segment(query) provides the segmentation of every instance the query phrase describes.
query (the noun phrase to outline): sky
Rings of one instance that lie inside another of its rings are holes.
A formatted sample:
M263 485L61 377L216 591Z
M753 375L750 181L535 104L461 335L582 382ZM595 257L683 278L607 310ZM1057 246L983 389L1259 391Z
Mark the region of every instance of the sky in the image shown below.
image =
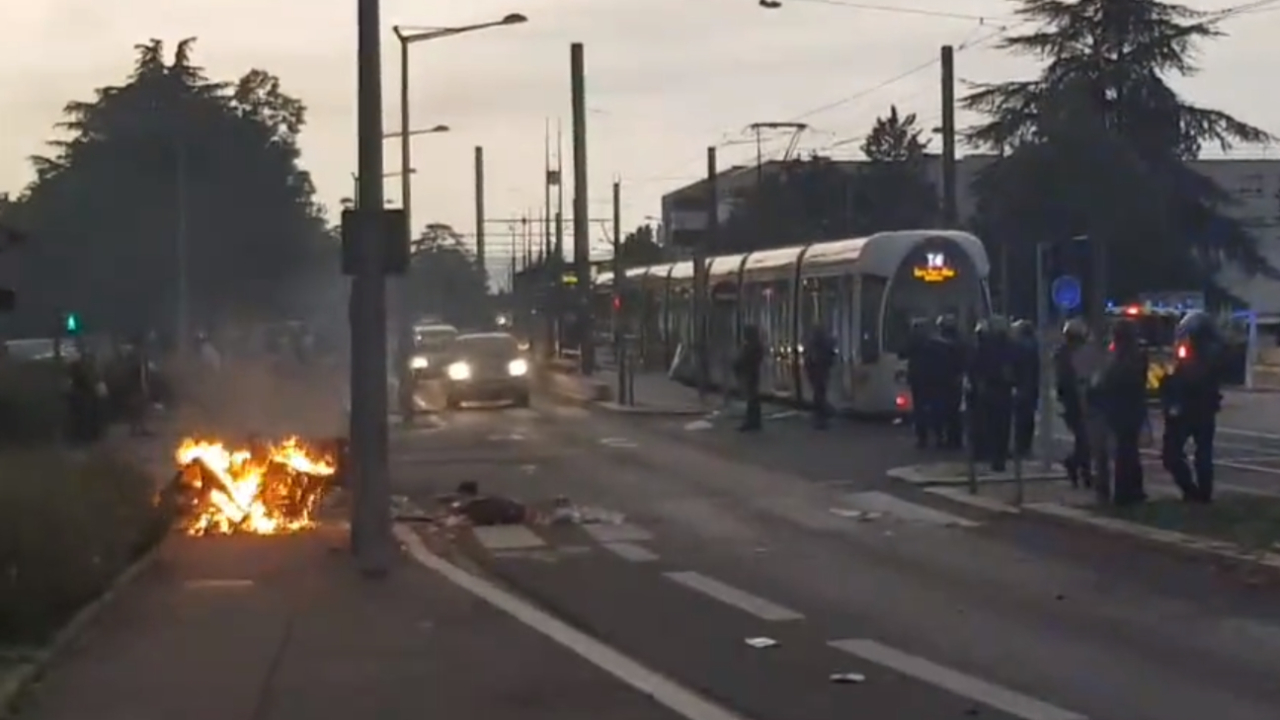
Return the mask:
M398 130L399 53L391 25L450 27L494 20L514 11L530 17L528 22L413 45L410 72L412 128L449 125L451 133L415 137L412 209L415 225L442 221L469 235L474 230L473 147L485 146L488 216L514 219L541 209L545 126L564 119L567 208L571 184L569 45L584 42L586 58L588 190L592 218L610 218L611 182L621 179L624 229L652 220L662 194L697 179L705 170L706 146L744 140L750 123L802 120L812 127L801 136L801 150L821 150L863 134L892 103L932 128L940 118L938 47L956 45L956 74L961 81L996 81L1032 75L1036 61L995 49L1000 34L1017 29L1009 0L806 0L783 0L783 8L769 11L748 0L382 0L385 128ZM322 201L336 213L340 198L350 195L356 156L355 8L351 0L44 0L0 0L6 25L5 62L0 67L3 129L0 133L0 191L19 191L33 176L26 157L42 151L67 100L91 98L94 87L121 82L131 68L134 44L161 37L171 46L186 37L198 37L195 58L213 79L231 79L254 67L268 70L309 107L308 122L301 139L303 162L313 175ZM1225 110L1280 136L1280 102L1270 70L1280 13L1273 10L1230 19L1223 27L1230 35L1202 48L1199 76L1174 84L1194 103ZM755 161L753 142L722 146L719 166ZM493 266L503 264L506 227L488 227ZM1246 0L1192 0L1186 4L1205 10L1229 7ZM385 143L387 170L398 168L399 148ZM387 198L401 202L398 179L386 182ZM766 146L773 153L786 146L787 136L775 135ZM854 142L835 147L836 154L853 152ZM1249 153L1280 157L1276 149Z

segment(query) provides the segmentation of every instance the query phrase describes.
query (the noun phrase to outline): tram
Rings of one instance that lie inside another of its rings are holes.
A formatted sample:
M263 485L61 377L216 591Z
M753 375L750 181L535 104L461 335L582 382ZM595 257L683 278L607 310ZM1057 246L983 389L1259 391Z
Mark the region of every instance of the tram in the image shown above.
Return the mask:
M721 387L733 387L732 362L745 325L759 326L766 348L761 391L773 397L803 402L813 397L803 370L804 340L813 326L824 327L836 341L838 357L830 379L829 401L837 410L861 414L903 414L911 409L904 358L913 319L954 315L962 332L971 331L979 319L990 315L989 260L981 240L968 233L942 230L911 230L708 258L707 263L707 298L708 364L712 382ZM686 261L626 270L623 289L631 331L646 358L660 357L678 380L692 380L695 365L688 351L693 341L694 263ZM613 293L613 275L604 273L597 279L596 292Z

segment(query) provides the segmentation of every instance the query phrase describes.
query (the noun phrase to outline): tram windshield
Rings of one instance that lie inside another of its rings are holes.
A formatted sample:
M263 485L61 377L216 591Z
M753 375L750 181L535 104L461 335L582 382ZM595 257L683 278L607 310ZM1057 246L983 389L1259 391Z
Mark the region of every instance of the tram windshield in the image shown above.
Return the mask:
M907 349L912 321L919 319L931 321L943 315L954 316L962 333L968 333L976 324L978 319L989 314L985 285L969 256L957 250L925 250L909 255L886 290L882 344L886 353L903 353Z

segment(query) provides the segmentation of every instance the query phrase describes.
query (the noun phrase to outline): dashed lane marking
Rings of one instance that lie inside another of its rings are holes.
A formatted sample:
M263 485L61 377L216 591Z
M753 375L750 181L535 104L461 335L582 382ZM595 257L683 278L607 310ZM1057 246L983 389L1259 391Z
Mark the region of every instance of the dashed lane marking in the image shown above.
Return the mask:
M646 542L650 541L654 538L647 530L628 523L618 524L588 524L581 526L585 532L598 542L603 543L623 543Z
M532 549L546 547L547 543L538 535L523 525L503 525L498 526L480 526L472 528L473 534L479 544L487 550L497 552Z
M667 578L718 601L739 609L765 621L776 622L802 620L804 615L699 573L690 571L663 573Z
M394 532L415 561L518 621L586 660L644 695L648 696L687 720L744 720L744 718L645 666L628 656L480 577L467 572L430 552L415 531L407 526L397 525Z
M647 562L652 562L660 559L657 554L642 546L631 542L604 542L601 546L626 560L635 563Z
M1086 716L1060 708L1034 698L906 653L870 639L846 639L827 643L832 647L876 664L883 666L1025 720L1089 720Z

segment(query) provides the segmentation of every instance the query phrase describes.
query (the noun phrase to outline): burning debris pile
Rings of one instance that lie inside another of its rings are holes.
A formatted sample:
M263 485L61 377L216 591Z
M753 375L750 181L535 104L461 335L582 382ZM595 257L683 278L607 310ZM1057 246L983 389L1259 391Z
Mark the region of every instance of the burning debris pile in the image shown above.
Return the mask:
M222 442L186 439L174 453L181 472L178 489L185 511L182 525L190 535L247 533L252 534L281 534L305 529L314 525L316 513L336 474L336 457L306 445L296 438L290 438L278 444L256 443L244 449L232 449Z

